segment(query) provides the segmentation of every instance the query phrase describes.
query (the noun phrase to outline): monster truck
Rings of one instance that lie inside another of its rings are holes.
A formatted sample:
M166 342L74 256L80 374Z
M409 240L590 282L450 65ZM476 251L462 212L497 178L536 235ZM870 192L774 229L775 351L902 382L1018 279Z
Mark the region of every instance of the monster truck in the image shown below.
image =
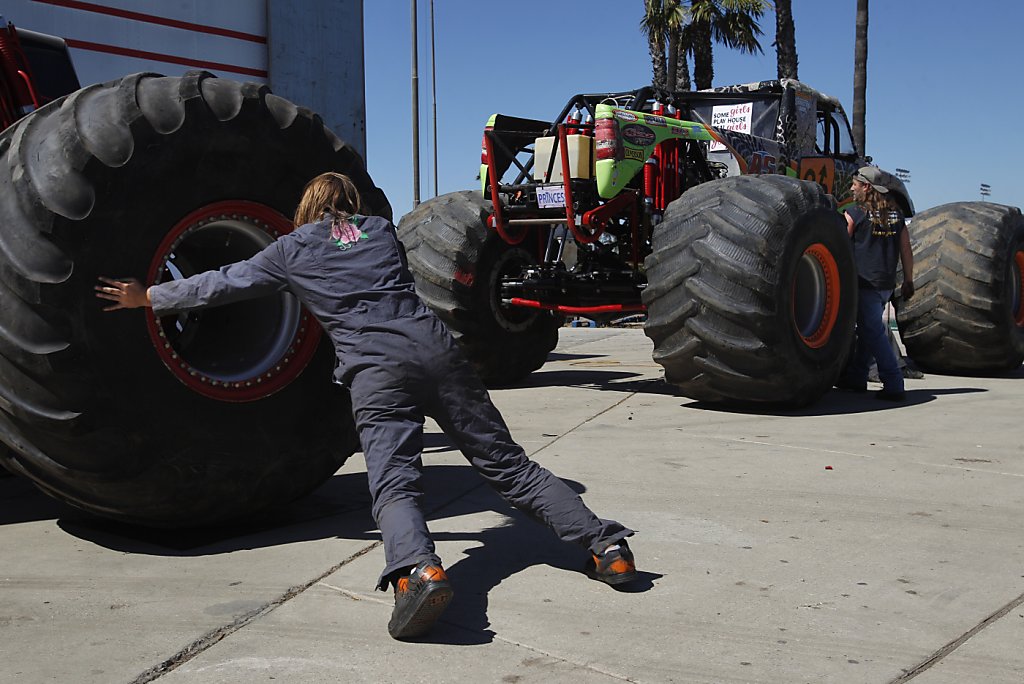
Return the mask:
M796 81L771 81L704 92L656 93L652 89L574 96L552 123L495 114L488 123L483 136L480 178L483 192L454 193L420 204L398 226L421 294L461 340L485 379L493 384L512 383L541 365L555 344L563 316L580 316L601 320L646 311L645 330L668 380L690 397L713 402L761 402L790 405L812 402L832 386L851 344L855 315L856 283L851 247L833 196L846 197L852 175L863 162L853 145L840 103Z
M372 183L357 152L334 135L314 113L270 93L265 86L219 79L200 71L176 79L141 73L77 90L77 81L63 41L8 27L0 32L0 114L6 118L0 145L0 439L8 448L0 462L53 496L100 515L153 526L179 527L205 525L236 518L302 495L327 480L358 446L347 393L332 384L333 350L317 324L292 295L283 294L186 315L155 318L149 310L104 314L92 291L98 275L142 276L150 283L182 277L251 256L291 228L290 220L306 181L325 170L339 170L354 179L370 212L390 217L388 200Z
M479 192L458 192L426 201L402 219L399 228L421 297L444 319L490 385L512 384L543 364L565 316L608 319L645 311L645 330L668 380L690 397L712 402L799 405L813 402L831 387L848 353L855 319L856 275L844 224L838 212L851 202L850 181L865 160L856 150L840 102L793 79L671 95L645 87L631 92L575 95L552 122L495 114L487 123L482 142ZM914 225L942 224L923 237L918 297L900 308L908 348L931 368L945 367L970 343L989 350L970 361L991 369L1019 365L1024 311L1021 295L1022 254L1019 210L972 205L974 216L939 207ZM973 289L950 283L957 292L944 294L938 263L946 264L947 268L979 281ZM894 194L909 218L915 212L904 187Z

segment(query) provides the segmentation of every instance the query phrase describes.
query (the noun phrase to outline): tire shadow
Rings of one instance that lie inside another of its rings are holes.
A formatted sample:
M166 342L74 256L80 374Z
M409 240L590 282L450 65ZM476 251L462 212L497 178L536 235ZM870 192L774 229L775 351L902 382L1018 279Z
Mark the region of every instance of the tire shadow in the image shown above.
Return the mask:
M929 403L943 396L989 392L984 388L967 386L958 388L929 389L912 387L913 380L908 381L907 399L903 402L877 401L873 391L858 393L835 389L825 393L818 401L808 406L791 408L754 403L746 404L738 403L722 404L691 399L678 388L660 379L645 377L641 374L617 370L589 369L575 370L536 371L511 389L521 389L564 386L608 391L677 397L686 401L679 407L694 410L745 415L780 416L824 416L857 413L866 413L903 408ZM993 377L1006 378L1024 378L1024 366L1022 369Z
M683 407L718 413L728 413L741 415L806 417L857 414L901 409L933 402L941 396L981 393L989 392L987 389L975 387L932 389L907 389L906 400L902 402L894 402L877 400L873 391L859 393L836 389L829 391L817 402L809 406L791 409L776 407L752 405L725 406L711 403L696 401L683 405Z
M588 369L586 370L568 370L536 371L508 389L523 389L553 387L571 387L645 394L658 394L685 397L677 388L661 380L645 377L640 373L617 370Z

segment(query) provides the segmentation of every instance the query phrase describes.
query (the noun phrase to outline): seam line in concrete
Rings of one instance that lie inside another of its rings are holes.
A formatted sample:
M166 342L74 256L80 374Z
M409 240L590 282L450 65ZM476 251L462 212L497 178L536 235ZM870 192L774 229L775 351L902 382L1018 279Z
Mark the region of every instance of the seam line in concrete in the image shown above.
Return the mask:
M244 627L257 619L266 615L344 566L382 545L382 541L377 541L356 552L306 583L293 587L277 598L245 614L228 624L212 630L159 664L145 671L132 680L129 684L146 684L172 671L200 654L226 637Z
M676 430L686 436L701 439L706 439L752 445L763 446L768 446L778 448L848 456L867 459L874 459L875 457L869 454L828 449L817 447L807 447L782 443L768 442L756 440L727 437L697 433L686 432L682 427Z
M922 465L941 468L961 470L967 472L974 472L986 474L994 474L1003 476L1018 477L1024 477L1024 473L1014 473L982 468L963 466L915 461L918 465Z
M530 457L544 450L571 433L604 414L616 408L636 395L636 392L630 392L623 398L582 421L564 432L542 446L529 453Z
M495 633L493 638L507 644L525 649L533 652L568 664L573 666L594 672L616 679L633 684L637 684L639 680L634 679L604 670L589 664L580 662L561 656L552 653L524 643L501 637Z
M1024 603L1024 593L1023 593L990 615L959 637L948 643L934 653L915 667L907 671L902 675L892 680L889 684L902 684L915 678L935 665L981 631Z

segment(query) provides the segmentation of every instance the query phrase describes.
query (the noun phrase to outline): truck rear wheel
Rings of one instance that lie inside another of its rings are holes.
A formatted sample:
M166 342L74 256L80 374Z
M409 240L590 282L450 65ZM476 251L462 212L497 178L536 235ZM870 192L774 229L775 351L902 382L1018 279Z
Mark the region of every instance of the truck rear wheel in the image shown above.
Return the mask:
M970 374L1000 373L1019 367L1024 359L1024 221L1020 208L982 202L963 202L939 206L918 214L909 228L914 252L916 293L911 299L897 302L897 320L908 355L924 369L939 373Z
M665 379L696 400L726 403L756 403L798 407L815 401L835 383L852 342L856 313L856 271L846 229L832 199L815 184L781 176L741 176L708 182L687 192L668 207L653 236L653 250L646 262L648 285L642 297L649 310L645 331L654 343L654 359L665 368Z
M291 228L290 218L306 182L321 171L338 170L352 176L374 213L391 214L386 198L371 182L356 151L336 138L315 114L269 93L266 88L193 73L177 79L142 73L80 90L27 116L0 136L0 211L3 215L0 258L0 439L11 448L3 457L5 465L55 497L102 516L151 526L190 527L227 521L296 498L326 481L358 446L348 395L331 383L333 352L316 324L291 295L269 297L182 316L155 319L148 309L103 313L93 290L98 275L141 277L152 283L210 269L251 255Z
M496 232L485 226L491 204L474 191L462 191L441 196L424 202L402 219L398 227L399 237L405 246L420 297L443 320L487 385L500 386L517 382L542 365L556 344L561 318L547 312L501 306L499 294L500 281L503 276L521 272L522 268L536 262L525 249L505 243Z

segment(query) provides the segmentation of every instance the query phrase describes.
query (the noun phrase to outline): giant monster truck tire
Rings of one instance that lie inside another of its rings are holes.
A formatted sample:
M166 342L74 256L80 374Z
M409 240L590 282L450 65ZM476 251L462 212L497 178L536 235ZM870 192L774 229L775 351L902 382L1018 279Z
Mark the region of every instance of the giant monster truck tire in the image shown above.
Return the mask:
M845 224L831 199L816 184L780 176L741 176L712 181L688 191L668 207L653 236L653 250L646 262L648 285L642 297L649 310L645 331L654 343L654 359L665 368L665 379L694 399L717 403L755 403L797 407L815 401L834 384L851 344L856 314L856 270Z
M541 366L556 344L561 318L547 312L502 307L498 296L501 276L517 272L525 264L536 263L531 255L521 247L508 245L497 233L485 226L491 203L473 191L462 191L441 196L423 203L402 219L398 228L400 238L405 246L419 295L443 321L456 338L486 384L498 387L516 382Z
M964 202L944 205L919 213L909 228L913 246L915 295L909 300L897 302L897 321L908 356L923 368L934 372L971 375L998 373L1019 367L1024 359L1024 221L1020 208L981 202Z
M367 176L359 155L330 132L316 115L270 93L264 86L217 79L204 72L177 79L142 73L81 90L30 114L0 136L0 439L11 448L2 457L7 468L32 480L47 493L93 513L133 523L164 527L200 526L237 518L298 497L324 482L357 447L348 395L332 384L333 354L325 335L291 295L279 295L182 316L155 319L149 309L103 313L93 290L98 275L137 276L152 282L205 270L249 256L291 228L289 220L307 180L332 168L352 176L374 213L391 215L387 200Z

